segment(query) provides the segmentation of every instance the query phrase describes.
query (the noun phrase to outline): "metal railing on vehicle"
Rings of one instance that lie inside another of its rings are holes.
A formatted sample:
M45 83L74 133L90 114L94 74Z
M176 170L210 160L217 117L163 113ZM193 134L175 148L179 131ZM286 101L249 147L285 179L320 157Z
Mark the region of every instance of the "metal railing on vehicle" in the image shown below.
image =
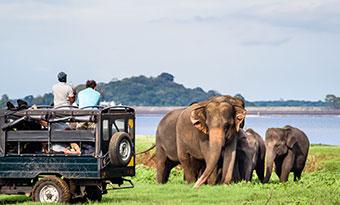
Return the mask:
M34 105L29 108L30 109L34 109L35 108L40 109L44 109L45 108L50 109L54 107L50 105Z
M134 113L134 109L131 107L119 105L120 106L110 106L106 107L100 111L103 112L108 111L116 109L122 109L127 112L129 111L133 111Z
M79 109L86 109L93 108L102 109L105 107L103 106L85 106L87 107L83 107Z
M58 106L53 108L55 109L68 108L80 109L79 108L78 106L70 105L61 105L63 106Z

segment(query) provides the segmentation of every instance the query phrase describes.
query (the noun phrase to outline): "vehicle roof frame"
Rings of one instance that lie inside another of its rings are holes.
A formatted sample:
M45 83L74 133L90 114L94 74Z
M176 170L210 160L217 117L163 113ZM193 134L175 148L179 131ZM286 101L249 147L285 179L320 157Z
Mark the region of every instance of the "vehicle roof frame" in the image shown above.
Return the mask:
M56 119L60 118L60 121L67 120L67 118L72 119L77 119L77 117L91 116L89 121L95 121L100 123L96 123L95 141L96 143L95 157L99 157L101 152L100 151L100 139L102 126L101 123L101 116L104 115L126 114L130 115L135 113L134 109L130 107L124 106L96 107L96 109L80 109L73 106L60 108L61 109L48 108L44 106L44 107L37 109L33 109L31 108L23 110L17 111L4 110L0 110L0 155L1 157L5 156L6 152L5 148L6 144L6 138L7 132L6 127L2 128L5 124L7 118L30 118L38 120L43 119L49 122L53 123L57 121ZM51 142L51 130L49 125L48 130L48 141Z

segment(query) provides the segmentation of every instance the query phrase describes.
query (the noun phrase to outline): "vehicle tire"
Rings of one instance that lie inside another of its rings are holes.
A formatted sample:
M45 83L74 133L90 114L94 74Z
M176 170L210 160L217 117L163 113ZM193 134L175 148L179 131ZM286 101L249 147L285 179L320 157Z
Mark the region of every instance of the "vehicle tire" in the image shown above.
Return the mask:
M45 203L57 203L55 202L63 203L67 203L70 201L71 195L69 187L65 181L58 177L54 176L47 176L36 182L36 183L33 188L32 195L32 200L35 201Z
M124 132L116 132L111 138L109 145L109 155L111 163L115 166L126 166L130 161L133 154L132 151L133 153L132 143L128 134Z
M97 186L87 186L85 189L86 195L85 195L88 200L92 201L96 201L100 202L102 199L102 193L101 189Z

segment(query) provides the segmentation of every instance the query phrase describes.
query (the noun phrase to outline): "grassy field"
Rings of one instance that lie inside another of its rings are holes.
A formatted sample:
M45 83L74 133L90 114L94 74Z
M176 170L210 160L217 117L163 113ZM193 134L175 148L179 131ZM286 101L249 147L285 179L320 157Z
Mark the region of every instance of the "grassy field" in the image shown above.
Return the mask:
M113 190L103 197L101 204L227 204L326 204L340 204L340 146L332 146L312 145L310 151L307 164L301 180L298 182L293 182L291 174L289 182L285 183L279 183L275 174L273 174L269 184L260 184L257 179L250 183L243 182L230 185L208 186L203 186L197 190L192 188L193 184L185 184L183 181L183 176L179 167L172 171L170 182L165 185L159 185L155 183L155 172L152 153L138 157L137 173L136 177L132 178L135 184L135 188L122 190ZM33 204L28 197L20 196L10 196L2 195L0 198L0 203L10 203ZM145 136L137 138L137 151L146 150L154 141L154 137L150 136Z

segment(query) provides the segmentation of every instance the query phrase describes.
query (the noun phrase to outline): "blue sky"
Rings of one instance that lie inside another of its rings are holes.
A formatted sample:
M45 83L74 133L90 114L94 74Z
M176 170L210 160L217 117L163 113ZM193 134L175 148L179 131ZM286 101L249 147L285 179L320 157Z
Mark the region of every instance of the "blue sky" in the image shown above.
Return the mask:
M6 93L11 97L22 97L29 94L42 94L50 91L56 80L57 73L62 70L68 73L69 79L74 85L85 82L88 78L107 83L113 78L123 78L137 75L156 76L163 72L173 73L175 81L191 88L199 86L206 90L215 90L227 94L240 93L250 100L301 99L313 100L324 99L325 95L331 93L340 96L340 2L333 0L308 0L288 1L264 0L259 1L183 0L160 1L156 0L121 1L99 0L60 0L56 1L38 0L34 1L2 0L0 4L0 59L1 79L0 94Z

